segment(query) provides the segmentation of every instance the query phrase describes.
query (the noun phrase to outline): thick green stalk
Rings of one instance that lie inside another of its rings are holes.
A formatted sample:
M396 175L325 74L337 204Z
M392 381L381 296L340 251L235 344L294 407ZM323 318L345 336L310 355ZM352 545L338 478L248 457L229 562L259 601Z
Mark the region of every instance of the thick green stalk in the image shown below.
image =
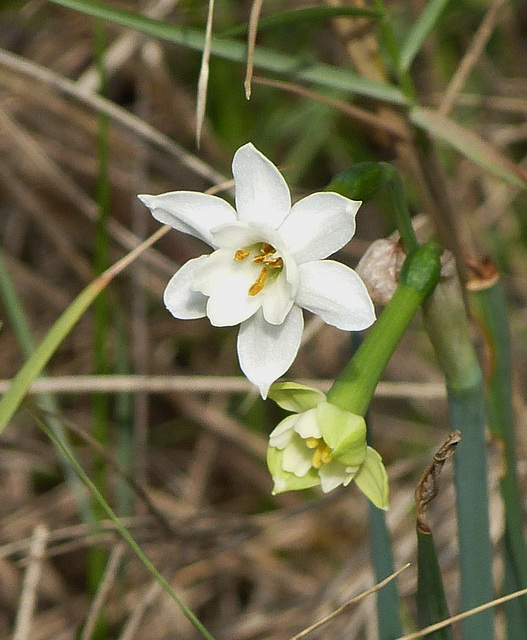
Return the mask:
M418 309L437 283L440 272L440 247L433 242L411 251L405 263L396 292L341 375L327 395L329 401L352 413L365 415L380 377L400 340ZM378 581L393 573L393 559L384 512L372 506L370 510L371 532L374 570ZM402 635L402 627L399 615L397 587L395 581L377 593L377 611L380 640L394 640ZM413 231L407 236L408 244L413 245Z
M372 561L376 583L380 582L395 572L391 542L385 512L370 503L369 514L370 527L371 531ZM393 580L377 592L377 612L379 640L394 640L404 635L400 616L400 600L397 588L397 581Z
M328 401L349 412L364 416L370 403L379 380L386 366L401 338L418 309L433 289L439 277L440 269L439 257L441 252L439 246L434 243L428 243L411 252L403 267L398 286L392 298L343 372L327 394Z
M508 593L519 590L527 586L527 553L524 535L524 511L517 479L514 422L514 415L512 403L512 379L511 344L506 302L501 281L492 264L481 265L486 268L477 277L471 276L468 285L468 293L471 310L484 337L486 348L486 402L488 426L492 436L499 446L498 450L502 455L500 487L505 510L504 554L504 590ZM505 607L509 637L517 637L515 630L527 629L527 598L510 601Z
M454 458L461 582L461 605L465 611L493 599L492 560L488 506L486 448L485 435L485 418L482 376L472 343L462 295L456 280L452 278L440 283L423 307L426 327L445 375L446 381L451 428L461 431L462 439ZM463 620L463 640L491 640L494 636L493 614L490 609Z

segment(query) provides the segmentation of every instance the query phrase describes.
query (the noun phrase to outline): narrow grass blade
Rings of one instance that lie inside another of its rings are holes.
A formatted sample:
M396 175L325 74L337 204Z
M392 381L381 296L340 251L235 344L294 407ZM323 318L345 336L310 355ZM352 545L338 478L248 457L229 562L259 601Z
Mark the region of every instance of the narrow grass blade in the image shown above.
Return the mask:
M359 95L371 97L384 102L401 105L406 104L407 100L397 87L385 83L368 80L350 70L343 69L320 63L314 64L308 63L303 59L265 49L257 46L254 52L254 66L268 71L290 76L327 87L343 90ZM200 30L159 21L129 12L111 8L101 3L84 0L49 0L50 2L139 31L147 35L178 44L194 50L203 51L205 44L205 33ZM232 39L215 37L211 39L211 53L221 58L241 63L246 63L247 50L246 43Z
M21 301L14 286L0 248L0 294L4 302L4 307L11 321L12 326L24 357L29 358L35 349L35 345L30 325ZM93 522L93 517L88 498L80 481L67 464L63 464L62 469L67 482L75 497L82 517L85 522ZM53 395L49 393L39 393L38 398L39 402L50 415L46 420L49 427L58 437L67 438L66 431L60 420L54 417L61 413L58 403Z
M120 518L116 515L93 483L85 473L65 441L58 438L46 427L46 425L37 420L40 427L46 434L57 446L66 460L89 490L94 498L112 521L118 531L123 538L129 545L139 559L148 570L163 589L174 601L185 616L198 631L206 640L215 640L214 638L181 599L167 581L144 554L140 547L129 532L121 523Z
M258 22L258 30L261 31L272 28L296 25L302 22L310 21L315 22L325 19L332 19L340 17L370 18L375 19L381 18L381 13L375 10L358 7L349 7L339 6L335 7L323 6L318 7L307 7L276 13L272 15L260 18ZM241 35L247 33L249 26L248 24L242 24L221 33L221 37L231 37Z
M426 131L434 137L448 144L479 166L485 170L515 186L525 189L527 188L527 171L515 164L491 145L476 134L435 111L429 109L416 107L409 112L411 122L420 128Z
M399 65L401 71L406 72L419 52L424 42L430 33L436 26L439 19L449 0L430 0L413 26L404 43L400 52Z
M419 626L423 628L443 620L448 619L450 615L444 591L442 578L432 533L421 531L418 527L417 532L417 552L418 574L417 599L418 617ZM448 626L427 635L428 640L453 640L452 626Z
M502 455L500 487L505 510L505 526L503 551L504 559L504 589L508 593L527 587L527 553L524 535L524 511L517 476L514 418L512 402L512 377L511 344L506 301L501 281L492 264L487 262L475 269L467 287L471 309L483 334L486 347L486 401L488 426L492 436L499 444L498 450ZM513 629L527 629L527 598L521 598L511 602L505 607L509 637L515 637Z
M450 433L447 439L434 455L432 460L423 473L417 485L415 493L417 517L416 522L418 557L418 578L417 597L418 619L420 627L425 627L445 620L450 617L435 545L427 517L427 508L429 504L439 493L439 475L445 463L454 453L461 439L460 433L455 431ZM440 629L429 635L432 640L453 640L452 628L448 626Z
M171 228L165 225L129 254L119 261L91 283L84 289L58 319L15 377L10 387L0 401L0 434L4 430L23 400L32 382L41 372L62 342L83 314L103 289L108 285L110 281L139 255L167 232Z

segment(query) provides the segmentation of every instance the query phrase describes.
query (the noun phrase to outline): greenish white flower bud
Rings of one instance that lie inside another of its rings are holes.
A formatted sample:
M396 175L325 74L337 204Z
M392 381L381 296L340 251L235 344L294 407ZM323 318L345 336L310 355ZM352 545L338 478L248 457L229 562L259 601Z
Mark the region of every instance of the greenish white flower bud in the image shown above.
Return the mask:
M353 479L371 501L380 508L388 508L388 485L386 472L379 454L366 445L366 425L363 417L344 410L328 402L324 394L314 389L293 383L272 385L269 395L282 407L295 412L283 420L271 433L267 455L267 462L274 481L273 494L320 485L325 493L341 485L347 486Z

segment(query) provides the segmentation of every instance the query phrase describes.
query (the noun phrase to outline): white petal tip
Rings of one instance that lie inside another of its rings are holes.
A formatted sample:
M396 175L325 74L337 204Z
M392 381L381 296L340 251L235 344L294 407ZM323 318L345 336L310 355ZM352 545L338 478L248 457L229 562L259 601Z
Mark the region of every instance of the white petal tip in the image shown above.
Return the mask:
M259 386L260 395L263 400L266 400L268 395L269 387L270 389L270 384L267 384Z
M138 199L146 206L151 209L151 203L154 196L144 194L140 194L136 196L138 197Z

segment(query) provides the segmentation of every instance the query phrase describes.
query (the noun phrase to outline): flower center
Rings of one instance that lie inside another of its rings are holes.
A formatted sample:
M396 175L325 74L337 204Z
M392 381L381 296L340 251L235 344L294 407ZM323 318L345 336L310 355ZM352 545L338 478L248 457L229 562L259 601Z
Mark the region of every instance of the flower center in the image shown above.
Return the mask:
M262 265L260 272L255 282L249 288L247 293L251 296L255 296L262 291L266 283L274 281L279 276L283 269L284 265L282 257L276 255L276 249L268 243L262 242L248 247L236 250L234 256L234 260L240 262L246 260L253 253L252 262L257 265Z
M324 463L326 464L332 461L331 451L330 447L326 444L322 438L307 437L304 442L309 449L314 449L311 464L316 469L320 469Z

